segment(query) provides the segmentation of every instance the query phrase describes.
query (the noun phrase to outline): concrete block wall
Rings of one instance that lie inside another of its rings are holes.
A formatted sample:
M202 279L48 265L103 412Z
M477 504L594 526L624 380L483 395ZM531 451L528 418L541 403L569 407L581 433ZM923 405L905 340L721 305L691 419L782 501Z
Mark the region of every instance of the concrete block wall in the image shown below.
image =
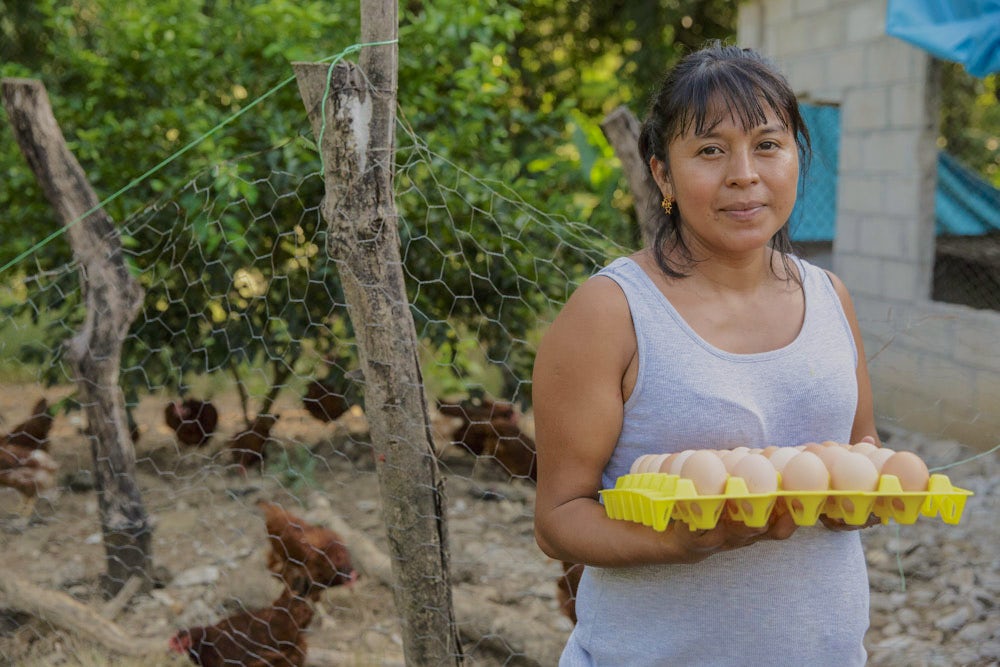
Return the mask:
M939 108L939 69L934 59L920 49L885 34L886 0L754 0L739 4L738 43L757 49L777 63L803 102L838 104L841 109L841 137L833 268L851 290L864 336L879 420L940 437L953 438L985 449L1000 444L1000 313L930 301L934 251L934 192L936 185L936 142Z

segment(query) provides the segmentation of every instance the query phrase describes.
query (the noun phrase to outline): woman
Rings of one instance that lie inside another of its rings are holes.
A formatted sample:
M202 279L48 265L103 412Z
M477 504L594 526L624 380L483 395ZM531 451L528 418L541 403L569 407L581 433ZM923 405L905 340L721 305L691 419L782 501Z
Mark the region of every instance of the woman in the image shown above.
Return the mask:
M576 290L543 338L535 364L533 389L538 455L536 540L547 556L586 565L576 599L578 622L562 655L561 665L797 665L864 665L866 656L862 643L868 624L868 580L858 532L840 522L797 528L788 514L774 511L768 525L755 529L725 518L711 531L694 531L676 521L661 533L637 523L607 519L597 491L611 487L639 455L703 448L793 446L812 441L877 442L870 387L861 338L849 296L840 279L791 255L787 226L796 198L800 154L809 155L808 135L791 88L773 66L752 50L715 43L682 59L652 99L639 144L664 201L659 231L653 247L615 261Z

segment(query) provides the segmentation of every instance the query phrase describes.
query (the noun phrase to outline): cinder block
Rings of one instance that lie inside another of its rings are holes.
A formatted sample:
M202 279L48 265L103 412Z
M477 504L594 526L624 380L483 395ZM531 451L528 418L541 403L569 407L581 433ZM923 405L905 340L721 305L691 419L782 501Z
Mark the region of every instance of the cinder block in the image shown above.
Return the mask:
M794 91L814 92L818 85L823 83L827 78L828 60L820 54L795 58L789 67L785 69L789 83Z
M853 88L846 92L842 105L841 122L842 129L863 131L883 129L889 127L889 102L887 89L880 87Z
M917 287L920 283L920 267L912 263L890 259L882 259L880 266L882 277L881 285L882 293L886 298L907 302L912 302L916 300L927 298L928 294L917 294Z
M841 90L838 100L843 98L848 88L859 85L863 81L864 49L859 46L852 46L838 49L829 55L828 78L825 84L830 87Z
M795 0L793 10L797 15L810 14L815 14L819 12L824 12L830 8L833 3L829 0Z
M846 9L846 43L854 44L872 41L884 37L885 33L885 27L886 5L885 0L876 0L856 3Z
M745 47L761 50L763 46L763 36L764 32L762 3L758 1L753 2L741 2L738 7L737 32L740 44Z
M925 124L927 113L925 109L925 101L926 87L923 81L912 81L903 83L892 84L889 88L889 118L893 127L902 128L922 129Z
M866 83L872 85L900 83L910 82L915 80L914 64L910 54L904 44L892 38L885 38L867 43L865 47L865 61L864 74Z
M873 176L855 175L855 171L850 173L853 175L841 175L838 187L838 211L871 215L883 215L887 209L887 202L885 198L885 174L878 174ZM863 235L861 241L865 242Z
M883 294L882 279L880 267L883 260L877 257L858 255L837 254L834 260L836 273L852 293L874 295L879 296Z

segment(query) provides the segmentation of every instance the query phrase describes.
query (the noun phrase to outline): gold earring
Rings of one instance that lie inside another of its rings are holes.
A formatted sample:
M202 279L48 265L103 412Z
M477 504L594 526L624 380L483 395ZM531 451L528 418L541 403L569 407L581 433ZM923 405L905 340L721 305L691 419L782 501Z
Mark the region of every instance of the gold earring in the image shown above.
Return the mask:
M669 196L665 196L662 200L661 205L663 209L668 216L672 213L673 200Z

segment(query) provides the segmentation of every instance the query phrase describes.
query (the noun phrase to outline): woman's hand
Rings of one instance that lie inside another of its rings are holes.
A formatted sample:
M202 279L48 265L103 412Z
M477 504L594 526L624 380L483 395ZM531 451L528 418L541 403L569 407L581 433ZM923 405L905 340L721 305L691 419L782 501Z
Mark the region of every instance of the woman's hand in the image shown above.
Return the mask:
M870 514L865 523L860 525L854 525L848 524L842 519L831 518L821 513L820 520L827 529L840 532L846 531L859 530L881 524L881 519L874 514Z
M783 540L789 538L795 531L797 527L790 513L782 506L776 505L770 516L767 525L760 527L748 527L742 521L731 519L725 511L716 526L707 530L691 530L687 524L678 521L670 524L668 530L672 532L672 540L689 555L685 562L696 563L716 553L744 547L759 541L770 539Z

